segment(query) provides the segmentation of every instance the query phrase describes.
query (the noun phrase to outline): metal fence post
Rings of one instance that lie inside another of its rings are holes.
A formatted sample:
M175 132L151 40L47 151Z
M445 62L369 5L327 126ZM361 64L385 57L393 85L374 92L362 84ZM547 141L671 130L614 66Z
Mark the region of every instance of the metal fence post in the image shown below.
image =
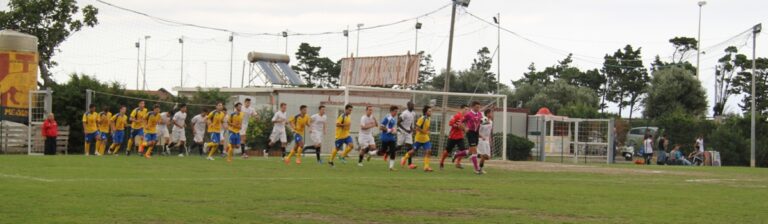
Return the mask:
M608 123L608 147L607 151L608 156L607 160L607 164L611 164L615 163L615 145L614 143L615 139L614 133L615 119L611 118Z

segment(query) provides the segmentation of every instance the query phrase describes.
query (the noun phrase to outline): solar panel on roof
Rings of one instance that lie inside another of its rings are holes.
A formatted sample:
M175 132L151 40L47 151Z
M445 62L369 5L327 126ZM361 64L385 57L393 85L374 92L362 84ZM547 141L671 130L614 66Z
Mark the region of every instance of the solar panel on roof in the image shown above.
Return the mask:
M259 61L257 62L256 62L259 66L263 70L270 82L270 83L274 84L278 84L282 85L286 84L284 80L278 77L278 76L271 63L263 61Z
M300 77L286 64L284 63L276 63L276 64L282 71L288 79L289 82L293 85L304 85L304 83Z

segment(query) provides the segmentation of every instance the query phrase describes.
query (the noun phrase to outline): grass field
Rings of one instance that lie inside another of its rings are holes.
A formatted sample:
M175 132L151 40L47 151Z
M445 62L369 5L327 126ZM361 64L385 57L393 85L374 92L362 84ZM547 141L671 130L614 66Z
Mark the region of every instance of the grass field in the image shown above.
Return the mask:
M377 159L360 168L351 163L331 168L314 163L313 158L307 156L303 165L286 165L273 158L236 159L231 165L221 160L206 161L198 157L156 157L150 160L136 157L32 156L0 156L0 223L766 223L768 219L768 170L724 167L719 168L616 165L579 166L548 163L495 161L488 165L488 175L476 176L469 170L448 169L432 173L410 170L387 171L385 163Z

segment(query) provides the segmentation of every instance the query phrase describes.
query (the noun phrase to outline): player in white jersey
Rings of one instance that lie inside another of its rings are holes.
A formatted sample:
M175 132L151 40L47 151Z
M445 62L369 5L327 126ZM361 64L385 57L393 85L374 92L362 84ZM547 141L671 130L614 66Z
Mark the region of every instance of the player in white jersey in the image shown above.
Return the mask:
M281 144L282 157L286 157L285 153L286 153L285 149L287 145L287 138L285 128L286 122L288 121L286 113L287 107L287 103L280 103L280 110L274 113L274 115L271 120L273 124L273 129L269 138L269 142L264 152L264 156L267 157L269 151L278 140Z
M240 132L241 143L242 155L243 158L249 158L246 150L246 141L248 125L251 118L257 118L258 114L253 107L251 107L251 98L246 98L241 109L242 114L243 112L243 120Z
M366 106L366 114L361 117L360 124L360 131L358 137L358 145L362 148L359 155L358 166L363 166L362 161L364 156L370 152L372 154L376 154L376 144L373 135L373 130L377 129L378 123L376 119L373 115L373 106ZM369 161L370 159L370 155L367 155Z
M398 128L397 137L397 151L403 151L407 152L412 148L413 142L413 132L415 121L416 113L414 110L414 103L409 101L407 104L407 110L401 112L398 118L397 124ZM410 165L413 159L408 158L408 164Z
M204 136L206 132L206 126L205 118L208 114L208 109L203 108L200 114L197 115L192 118L191 121L193 137L193 147L199 147L199 153L201 157L205 153L203 149L204 140Z
M486 109L484 112L485 116L482 120L479 129L479 140L477 148L478 154L480 157L480 169L478 174L484 174L487 172L483 169L485 161L490 159L491 151L491 147L490 143L491 135L493 124L493 114L491 109Z
M311 149L315 150L317 161L320 165L323 163L320 156L323 136L326 131L326 122L327 118L325 114L325 106L318 106L318 113L311 116L310 119L310 138L313 145L305 146L304 151Z
M178 148L179 152L178 156L182 157L189 152L186 149L186 136L185 132L187 112L187 108L186 104L179 104L179 111L174 114L171 120L172 128L171 139L173 148Z
M170 143L170 134L168 130L168 126L170 123L171 118L170 117L170 112L161 112L160 115L160 120L157 124L156 127L158 140L158 144L161 148L159 154L163 154L167 155L170 154L168 146Z

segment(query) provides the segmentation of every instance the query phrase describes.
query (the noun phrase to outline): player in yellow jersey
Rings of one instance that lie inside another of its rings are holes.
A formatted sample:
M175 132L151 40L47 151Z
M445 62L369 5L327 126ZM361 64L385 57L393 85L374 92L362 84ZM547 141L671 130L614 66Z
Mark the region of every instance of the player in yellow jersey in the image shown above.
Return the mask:
M225 119L227 122L227 128L229 132L229 139L228 144L226 148L227 162L231 162L232 160L233 150L240 147L241 139L239 134L243 124L244 114L241 110L242 103L237 102L234 107L234 111L228 115Z
M148 147L144 155L145 158L151 158L152 153L153 149L157 142L158 138L157 126L160 122L162 118L160 111L160 105L155 104L152 111L148 113L146 121L144 140L147 147Z
M101 113L99 113L99 117L98 126L99 134L97 137L97 142L96 146L98 151L97 155L101 156L105 154L106 147L108 143L108 137L110 133L110 120L113 114L109 111L108 107L104 107Z
M126 126L128 117L126 114L126 107L123 105L121 105L118 113L112 116L110 120L111 130L112 128L113 134L112 139L112 143L109 149L115 156L118 152L124 141L125 135L124 131Z
M350 117L353 109L353 106L349 104L345 106L345 110L336 120L335 143L335 147L332 151L331 155L329 159L329 163L331 167L335 166L334 160L339 150L343 150L343 152L340 159L345 162L347 154L350 152L353 147L353 141L350 135L351 119ZM342 148L345 144L347 148Z
M300 113L294 116L289 119L289 127L293 130L294 134L294 138L295 144L293 148L290 152L288 156L284 159L286 164L290 164L290 158L296 153L296 164L301 164L301 158L304 145L305 128L309 126L309 122L310 118L307 113L307 105L300 105Z
M84 152L86 156L89 156L91 148L90 149L91 144L95 142L98 135L98 128L97 124L99 119L98 113L96 111L96 107L94 104L90 104L88 112L84 113L82 120L84 133L85 137ZM94 149L95 152L98 149Z
M207 160L214 160L213 156L218 148L221 144L221 136L223 121L225 116L225 112L223 110L223 103L219 102L216 106L216 110L208 114L205 119L208 126L208 132L211 133L210 141L206 144L209 149Z
M146 107L144 101L139 101L138 107L133 110L132 111L129 116L129 119L131 123L131 132L126 149L127 156L128 154L129 156L132 150L133 144L135 142L138 147L139 146L143 145L144 137L144 129L146 118L148 111Z
M421 149L425 150L424 157L424 172L430 172L434 171L430 168L429 161L430 163L431 144L429 134L431 120L430 119L432 111L430 106L425 106L423 109L423 116L418 119L416 123L416 133L414 139L414 148L407 152L402 160L405 161L413 155L415 151ZM415 170L416 166L412 164L408 167ZM402 161L401 164L405 164Z

